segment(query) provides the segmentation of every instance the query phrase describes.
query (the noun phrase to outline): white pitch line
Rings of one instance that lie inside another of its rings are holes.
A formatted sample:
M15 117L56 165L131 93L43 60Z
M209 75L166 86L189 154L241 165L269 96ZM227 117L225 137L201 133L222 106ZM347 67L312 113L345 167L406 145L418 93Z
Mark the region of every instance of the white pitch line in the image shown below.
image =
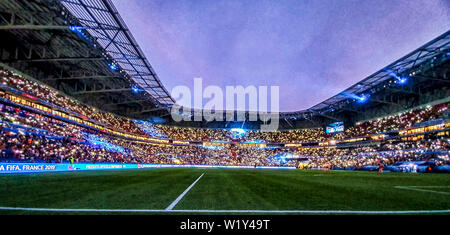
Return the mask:
M200 179L205 173L204 173L195 181L180 195L179 196L179 197L172 202L165 210L168 211L172 210L176 205L185 195Z
M32 208L10 207L0 207L0 210L21 211L36 211L59 212L140 212L163 213L250 213L287 214L291 213L300 214L417 214L446 213L450 213L450 209L444 210L420 210L398 211L361 211L339 210L161 210L139 209L67 209L45 208Z
M418 188L416 187L423 188L450 188L450 186L403 186L405 187L409 187Z
M411 190L416 191L427 192L443 194L450 195L450 193L449 192L435 191L436 190L422 189L421 189L417 187L438 188L446 188L446 186L396 186L394 187L398 189Z

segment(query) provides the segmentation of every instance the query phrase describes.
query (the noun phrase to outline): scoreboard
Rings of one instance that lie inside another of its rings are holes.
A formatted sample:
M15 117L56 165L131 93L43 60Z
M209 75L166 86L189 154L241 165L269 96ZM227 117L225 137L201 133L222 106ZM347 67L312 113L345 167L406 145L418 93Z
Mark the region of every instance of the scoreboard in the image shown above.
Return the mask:
M344 122L337 122L335 123L329 124L326 128L326 133L328 134L332 134L337 133L344 132Z

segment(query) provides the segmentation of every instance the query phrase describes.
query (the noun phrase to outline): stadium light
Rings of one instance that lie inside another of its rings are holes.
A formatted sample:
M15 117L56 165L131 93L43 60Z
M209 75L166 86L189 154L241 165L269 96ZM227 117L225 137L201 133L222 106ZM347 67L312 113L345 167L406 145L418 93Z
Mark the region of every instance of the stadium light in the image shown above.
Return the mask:
M79 33L81 33L84 28L85 27L75 26L69 26L69 29L74 32Z
M388 69L385 69L385 70L388 74L396 79L396 84L398 81L398 84L403 85L407 83L408 79L408 77L406 76L401 76L401 77L396 74L392 71Z
M354 99L354 101L358 102L359 103L363 103L367 102L368 98L369 100L370 95L363 94L359 95L354 94L350 93L343 93L343 95L349 98Z
M113 70L114 71L118 69L118 66L115 64L113 63L109 65L111 70Z
M75 33L81 38L84 40L89 42L92 43L90 39L89 40L88 36L82 31L87 28L79 26L68 26L71 31Z
M368 100L369 96L369 95L362 94L361 96L357 97L358 104L359 103L364 103Z
M135 86L132 87L132 92L136 94L140 92L140 91L139 87Z
M324 112L334 112L336 110L332 107L330 108L326 111Z

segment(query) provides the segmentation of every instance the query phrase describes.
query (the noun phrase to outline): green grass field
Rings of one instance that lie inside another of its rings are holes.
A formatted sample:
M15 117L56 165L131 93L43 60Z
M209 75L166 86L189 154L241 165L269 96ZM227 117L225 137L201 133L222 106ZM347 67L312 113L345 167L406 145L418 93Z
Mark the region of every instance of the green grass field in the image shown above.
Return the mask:
M337 213L332 211L426 211L421 213L430 214L435 210L450 210L450 174L423 174L360 172L338 171L258 170L184 169L153 169L151 170L113 171L17 175L0 175L0 214L197 214L251 214L265 213L269 214L280 213L306 213ZM51 211L9 210L16 207L23 208L85 209L101 209L158 210L156 211ZM163 211L175 200L204 173L203 177L181 198L171 211ZM450 214L450 211L442 212L439 214Z

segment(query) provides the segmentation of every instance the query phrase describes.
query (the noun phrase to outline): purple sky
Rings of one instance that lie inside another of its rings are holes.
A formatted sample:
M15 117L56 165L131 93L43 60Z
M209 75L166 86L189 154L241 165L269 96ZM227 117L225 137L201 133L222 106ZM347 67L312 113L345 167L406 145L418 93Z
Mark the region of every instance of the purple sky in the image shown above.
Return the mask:
M193 87L193 77L203 77L203 86L212 85L223 87L230 85L280 86L280 111L296 111L306 109L338 93L433 39L450 29L450 3L445 0L381 0L359 1L343 0L327 1L323 0L299 1L229 0L225 1L197 0L180 1L170 0L112 0L163 83L170 93L174 86L183 85Z

